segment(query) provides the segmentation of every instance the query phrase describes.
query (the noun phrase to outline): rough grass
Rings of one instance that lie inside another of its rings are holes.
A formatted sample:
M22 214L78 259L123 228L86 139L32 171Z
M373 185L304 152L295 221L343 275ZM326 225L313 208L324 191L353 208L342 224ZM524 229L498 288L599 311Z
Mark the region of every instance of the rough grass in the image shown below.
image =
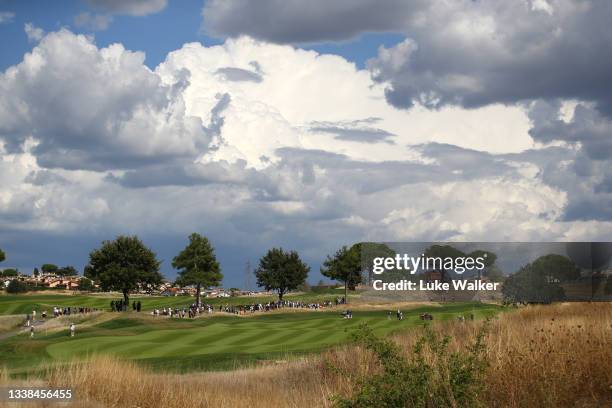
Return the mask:
M300 360L235 371L181 375L152 373L131 362L102 357L88 362L74 362L66 366L53 368L41 376L46 384L56 387L73 387L79 400L76 407L233 407L331 407L329 397L334 394L349 395L359 374L376 373L377 365L369 353L356 346L345 346ZM480 398L483 406L502 407L599 407L612 405L612 304L562 304L550 306L534 306L503 314L491 322L486 341L487 368L485 389ZM482 322L452 322L434 325L434 330L452 336L451 349L457 349L471 343ZM392 337L407 352L420 335L418 328ZM18 384L20 380L12 380L0 370L0 382ZM27 380L39 385L42 381L32 378Z
M22 324L24 319L23 316L8 315L6 316L0 316L0 335L3 333L12 331L18 328Z
M612 406L612 303L573 303L544 306L530 306L511 313L501 314L491 322L486 340L486 360L489 365L486 371L485 391L480 398L484 406L517 407L595 407ZM328 352L325 357L331 366L338 367L342 375L333 378L337 381L334 386L341 395L348 395L356 379L377 369L372 356L358 348L351 347ZM482 323L478 322L454 322L435 326L434 330L452 337L450 350L464 349L472 342ZM393 337L405 351L411 350L419 335L418 331L409 331Z

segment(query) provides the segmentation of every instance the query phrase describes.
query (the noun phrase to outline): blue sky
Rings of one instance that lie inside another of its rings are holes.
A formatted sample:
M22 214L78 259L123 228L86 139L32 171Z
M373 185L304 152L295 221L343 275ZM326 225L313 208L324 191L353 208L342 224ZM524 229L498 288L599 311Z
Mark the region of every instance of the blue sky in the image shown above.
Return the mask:
M0 246L8 255L1 267L17 267L27 272L46 262L83 268L91 248L120 234L137 234L159 254L167 278L175 276L169 262L193 231L208 235L218 252L227 286L242 286L246 261L253 265L273 245L297 250L312 268L310 282L317 283L320 262L340 247L361 241L607 241L612 233L612 35L612 2L584 0L580 8L565 0L414 2L366 0L208 0L68 0L62 1L0 0Z
M47 32L66 27L76 33L93 34L97 45L103 47L116 42L122 43L128 50L146 52L145 63L152 69L165 59L168 52L178 49L185 43L194 42L201 42L207 45L214 45L222 43L224 39L208 36L202 21L203 0L192 0L170 1L166 7L159 12L143 16L113 15L113 20L105 30L93 30L75 25L75 17L81 13L100 13L100 9L96 9L79 0L64 0L53 2L52 8L46 0L1 0L0 5L0 12L15 13L11 23L0 24L0 37L5 45L0 56L0 71L20 62L24 53L29 52L34 44L28 40L24 30L24 24L31 23ZM367 60L375 56L379 47L395 45L403 39L403 35L392 33L363 33L355 39L344 41L327 41L302 45L306 49L312 49L322 53L329 53L341 56L363 68Z

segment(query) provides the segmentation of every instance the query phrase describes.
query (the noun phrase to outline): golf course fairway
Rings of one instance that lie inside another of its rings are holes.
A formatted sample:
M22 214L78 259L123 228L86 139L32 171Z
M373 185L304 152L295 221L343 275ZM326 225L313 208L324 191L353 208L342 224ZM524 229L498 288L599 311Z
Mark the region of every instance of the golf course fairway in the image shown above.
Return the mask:
M276 360L320 350L349 341L351 334L363 323L367 323L378 334L382 335L423 324L419 317L422 312L432 313L436 322L473 314L477 318L489 317L502 309L498 306L478 303L451 303L441 305L421 306L404 310L404 321L399 321L386 310L367 311L355 310L352 319L344 319L340 316L341 306L327 311L306 311L258 313L245 317L235 316L217 312L211 317L195 319L173 319L163 316L153 317L146 314L130 313L103 313L109 319L89 325L85 322L77 328L77 335L71 338L66 327L45 334L41 329L32 340L25 333L0 340L0 353L4 356L3 363L10 372L25 373L38 368L43 363L61 363L77 359L82 359L96 355L110 355L123 359L133 360L153 368L174 371L212 370L229 369L262 360Z

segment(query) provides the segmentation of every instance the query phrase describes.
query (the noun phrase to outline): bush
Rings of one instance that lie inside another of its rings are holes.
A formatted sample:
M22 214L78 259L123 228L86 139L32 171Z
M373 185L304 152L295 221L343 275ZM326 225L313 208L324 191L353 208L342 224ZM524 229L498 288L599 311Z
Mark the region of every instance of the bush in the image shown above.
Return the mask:
M93 281L87 278L84 277L79 280L78 289L81 291L92 291L95 289Z
M392 340L377 338L369 327L363 325L355 335L355 340L375 355L380 367L379 372L357 380L350 398L334 397L335 405L339 408L372 408L386 407L390 408L411 407L471 407L480 406L478 396L484 385L484 374L487 366L484 354L484 344L485 326L481 329L474 342L468 349L460 352L449 352L448 347L451 338L447 336L441 337L427 326L423 334L416 343L408 360L397 345Z
M28 285L23 282L16 279L10 281L9 285L7 287L7 292L15 294L16 293L23 293L28 291Z

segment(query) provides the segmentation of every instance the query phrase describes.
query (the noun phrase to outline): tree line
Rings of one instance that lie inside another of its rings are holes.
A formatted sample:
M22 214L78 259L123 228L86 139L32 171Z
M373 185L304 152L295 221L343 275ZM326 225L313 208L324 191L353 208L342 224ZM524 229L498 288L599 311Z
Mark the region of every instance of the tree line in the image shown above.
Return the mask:
M120 236L113 240L103 241L100 247L89 252L89 261L84 270L84 276L94 281L105 291L118 291L122 293L125 302L129 304L129 294L136 290L152 290L158 287L164 279L159 269L161 264L155 253L136 236ZM573 261L566 257L558 255L546 255L523 267L507 279L495 265L497 257L495 253L478 250L466 255L487 258L485 272L489 279L496 281L506 280L502 292L507 300L522 301L535 298L544 301L563 300L563 294L559 284L573 280L580 276L579 270ZM205 235L194 233L189 236L187 245L172 259L172 267L178 271L175 283L182 286L192 286L196 288L197 304L201 304L201 289L220 285L223 278L220 265L216 257L214 248ZM349 247L344 245L333 254L326 257L320 269L321 274L344 285L345 300L348 300L348 291L353 290L366 279L371 279L372 271L368 270L372 258L394 256L395 252L384 244L372 243L358 243ZM255 272L257 286L276 292L281 301L286 293L304 285L311 268L301 259L297 251L280 248L271 248L260 260ZM465 253L449 245L433 245L424 250L424 256L448 258L466 257ZM78 275L74 267L60 268L52 264L45 264L41 268L44 273L51 272L66 276ZM386 273L388 279L398 279L401 272L392 270ZM18 274L16 270L6 269L2 274ZM0 248L0 262L5 261L6 255ZM442 280L446 280L448 271L442 270Z
M103 241L100 247L90 251L88 264L84 267L84 276L100 285L103 291L118 291L122 293L124 302L129 303L129 294L137 289L152 290L160 285L164 278L160 271L161 263L154 252L149 248L136 236L121 235L113 240ZM207 237L197 233L189 235L187 245L172 261L172 267L178 271L175 283L182 286L196 286L196 302L201 305L201 289L220 285L223 275L213 247ZM276 291L280 300L288 292L296 289L306 282L310 268L300 257L297 251L280 248L271 248L260 260L255 272L258 286L269 290ZM358 248L356 244L350 248L344 247L326 260L321 270L323 275L337 281L344 282L345 289L354 289L361 281L361 272ZM61 267L51 264L46 264L41 267L42 273L53 273L64 276L74 276L79 274L73 266ZM19 276L18 270L6 269L7 276ZM6 257L4 252L0 249L0 262L4 261ZM39 274L37 267L34 271L35 276Z
M145 246L137 236L120 236L112 241L104 241L101 247L90 252L89 262L85 269L85 276L99 283L103 290L112 290L122 292L125 302L129 304L129 293L137 289L153 289L161 284L163 277L159 271L160 264L154 252ZM172 267L178 270L176 284L183 286L196 286L196 303L201 305L201 289L220 285L223 275L213 247L207 237L197 233L189 235L187 245L172 261ZM258 286L270 290L276 291L280 301L287 292L296 289L306 281L310 268L300 257L297 251L280 248L271 248L260 260L255 272ZM360 283L361 271L359 259L354 250L343 247L333 257L329 257L321 271L323 275L335 280L344 282L345 286L353 289L356 284Z
M129 294L137 289L152 290L162 283L163 277L159 270L161 263L154 252L150 249L136 236L126 236L122 235L113 240L103 241L100 247L90 252L89 261L84 270L84 276L96 282L105 291L118 291L122 293L125 303L129 303ZM196 304L201 304L201 289L220 285L223 275L213 247L207 237L194 232L188 238L188 243L172 261L172 267L178 271L175 283L182 286L196 286ZM327 256L320 269L321 275L343 284L345 301L348 301L348 292L364 281L364 271L367 279L371 279L371 272L368 268L372 258L394 256L395 252L384 244L364 242L342 247L333 254ZM280 248L271 248L260 260L255 272L257 286L276 292L281 301L286 293L304 285L311 268L302 261L297 251ZM449 245L433 245L424 251L427 256L457 257L466 255L462 252ZM41 267L43 272L63 273L67 275L76 275L76 269L69 267L60 268L52 264L46 264ZM495 262L495 254L488 253L491 264ZM388 278L397 278L393 271L389 271ZM4 259L4 253L0 251L0 261ZM482 255L484 251L479 251L478 255Z

